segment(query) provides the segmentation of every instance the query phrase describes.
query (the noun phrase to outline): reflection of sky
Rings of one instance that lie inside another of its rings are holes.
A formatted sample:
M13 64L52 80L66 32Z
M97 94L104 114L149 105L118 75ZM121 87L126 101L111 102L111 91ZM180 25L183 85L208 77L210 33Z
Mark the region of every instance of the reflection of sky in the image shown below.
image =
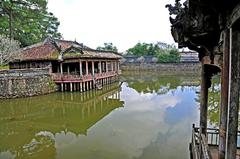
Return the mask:
M166 109L165 116L165 122L172 125L178 123L176 122L180 122L185 119L192 115L196 111L196 107L197 103L196 104L193 100L189 100L189 99L193 99L195 98L195 94L190 90L186 90L183 92L182 92L178 89L174 92L177 94L174 94L180 98L181 98L181 102L179 102L173 107L169 107Z
M184 159L189 157L188 146L191 136L191 124L195 122L198 118L198 109L194 98L196 98L195 89L188 87L183 88L179 87L177 89L168 91L166 94L148 93L139 93L125 83L122 84L121 99L125 103L123 107L115 110L98 122L88 130L87 135L77 135L71 132L60 132L56 134L52 134L51 132L40 132L36 134L36 138L40 136L47 136L51 139L55 140L54 146L56 149L56 158L61 159L71 158L72 159L78 158L89 159L160 159ZM8 152L4 152L0 156L9 156Z
M150 159L159 158L163 159L167 158L176 159L186 158L189 156L188 151L188 144L190 140L191 124L197 120L197 108L194 100L195 96L195 91L191 89L184 89L178 88L172 92L162 95L158 95L154 93L139 93L125 84L122 85L121 99L125 102L124 107L116 110L95 125L89 129L87 136L77 136L72 133L60 133L55 135L57 154L57 158L76 158L80 157L86 159L92 159L96 158L101 159L121 159L146 158Z

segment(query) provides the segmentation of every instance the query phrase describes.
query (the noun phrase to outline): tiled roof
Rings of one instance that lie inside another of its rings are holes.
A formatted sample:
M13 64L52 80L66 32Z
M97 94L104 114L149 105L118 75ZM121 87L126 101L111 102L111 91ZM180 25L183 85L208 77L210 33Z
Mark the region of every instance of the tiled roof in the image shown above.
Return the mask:
M74 41L59 40L55 40L48 38L43 42L39 43L22 49L20 54L21 55L17 57L12 61L18 60L22 61L37 60L54 60L74 58L96 58L117 59L121 58L121 55L111 52L94 50L88 47ZM71 52L67 52L70 50L71 48ZM75 48L75 53L74 51Z
M92 50L82 50L82 51L81 55L80 53L66 54L64 55L63 53L63 59L67 59L76 57L87 58L99 58L103 59L101 58L116 59L120 59L121 57L121 56L115 53L111 52L104 51Z
M20 55L20 57L16 57L16 59L25 60L32 60L36 59L39 60L50 59L52 60L57 58L58 56L58 52L55 46L51 44L48 43L34 47L24 49Z

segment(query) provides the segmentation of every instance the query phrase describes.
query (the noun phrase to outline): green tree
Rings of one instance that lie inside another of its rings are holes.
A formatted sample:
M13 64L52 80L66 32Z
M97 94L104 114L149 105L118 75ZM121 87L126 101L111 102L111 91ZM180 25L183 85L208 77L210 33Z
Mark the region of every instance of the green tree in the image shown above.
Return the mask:
M179 62L180 60L180 55L177 48L173 45L166 44L166 43L159 42L155 44L151 43L138 43L133 47L127 50L127 55L144 56L149 56L147 55L158 57L158 62L162 63L167 62Z
M99 50L104 51L109 51L118 52L118 51L117 47L112 44L114 43L104 43L104 44L103 48L102 46L99 46L95 49Z
M47 11L47 1L45 0L1 0L0 3L0 32L4 35L17 40L24 46L30 45L38 42L44 39L49 36L56 38L61 38L61 34L58 31L58 27L60 24L57 18L51 13Z

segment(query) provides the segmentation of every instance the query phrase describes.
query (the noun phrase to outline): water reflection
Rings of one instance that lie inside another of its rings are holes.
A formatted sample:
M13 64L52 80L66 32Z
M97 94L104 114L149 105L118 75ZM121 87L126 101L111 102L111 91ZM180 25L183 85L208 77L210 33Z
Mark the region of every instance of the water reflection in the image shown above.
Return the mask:
M21 158L35 157L40 158L52 158L56 157L57 152L56 142L59 135L57 134L74 134L74 136L83 135L87 135L87 131L95 124L115 109L123 106L123 102L120 99L120 87L116 84L104 88L100 91L95 91L83 93L59 93L30 98L10 100L1 101L0 108L0 153L1 151L0 158L10 157ZM69 142L69 139L62 140Z
M4 101L0 105L0 158L8 157L17 158L53 158L64 159L68 158L99 159L170 159L184 159L189 157L188 146L191 136L191 127L192 123L198 123L199 115L199 104L197 101L198 96L196 92L200 92L199 81L199 77L185 76L168 76L146 73L137 74L127 73L121 77L122 84L120 89L117 84L106 87L101 91L81 93L59 93L38 97Z

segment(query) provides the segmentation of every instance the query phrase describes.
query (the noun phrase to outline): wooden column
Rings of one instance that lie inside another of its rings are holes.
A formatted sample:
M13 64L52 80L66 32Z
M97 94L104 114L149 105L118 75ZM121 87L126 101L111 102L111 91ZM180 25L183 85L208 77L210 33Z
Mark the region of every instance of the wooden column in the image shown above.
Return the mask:
M86 86L85 84L87 83L85 82L82 83L83 89L82 88L83 92L86 91L85 85Z
M79 64L80 76L82 76L82 62L83 61L79 60Z
M111 61L111 72L113 72L113 61Z
M106 60L106 72L108 72L108 62Z
M92 61L92 75L94 75L94 61Z
M99 73L102 73L102 63L103 62L99 61Z
M67 68L68 76L70 73L70 69L68 64Z
M228 88L229 82L229 63L230 39L230 33L229 29L224 31L224 35L223 54L223 65L221 75L221 88L220 113L220 117L219 122L220 120L219 131L219 159L223 159L225 158L226 140L227 120L228 112L228 92L229 86Z
M83 92L83 84L84 83L80 82L80 92Z
M87 81L86 84L86 91L90 90L89 89L89 81Z
M63 93L64 90L64 86L62 82L61 84L61 90Z
M117 72L119 75L120 66L119 65L119 61L117 61Z
M208 86L207 82L208 78L206 74L206 67L203 63L202 67L201 80L201 85L200 102L200 131L201 133L206 135L207 123L207 116L208 100Z
M74 91L73 90L73 86L71 81L70 83L70 92Z
M88 75L88 61L86 61L86 75Z
M64 64L60 63L60 72L62 76L63 74L63 65Z
M229 85L229 96L228 101L229 99L228 105L229 103L228 114L228 119L227 138L227 143L226 154L225 158L230 159L235 159L236 157L237 143L238 120L239 104L239 79L240 67L239 63L240 57L240 45L239 47L240 39L240 35L239 26L234 26L231 28L230 35L230 40L231 38L230 45L230 60L229 67L230 65L229 74L229 80L230 78Z
M102 68L102 71L103 69L106 73L105 65L106 67L105 62L106 61L102 62L102 66L101 64Z
M61 79L63 75L63 65L64 64L60 63L60 69ZM63 93L64 89L64 85L65 84L61 83L61 90Z

